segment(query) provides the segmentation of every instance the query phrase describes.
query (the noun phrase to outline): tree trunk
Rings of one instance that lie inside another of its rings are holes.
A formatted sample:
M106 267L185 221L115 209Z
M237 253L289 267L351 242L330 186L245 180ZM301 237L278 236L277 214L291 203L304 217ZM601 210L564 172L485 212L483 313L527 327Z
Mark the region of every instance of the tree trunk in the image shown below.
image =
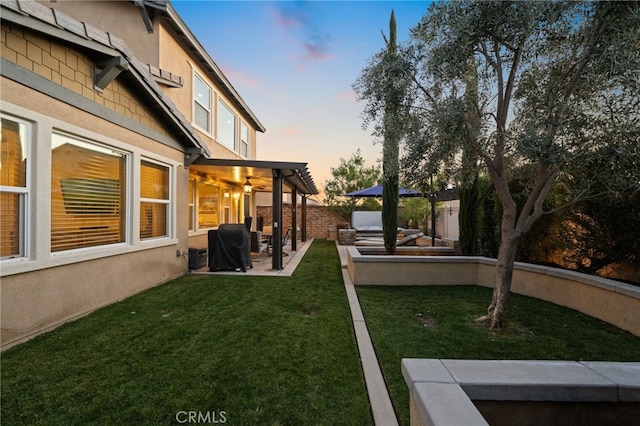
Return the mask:
M495 273L495 280L492 301L485 316L478 318L476 322L487 325L491 329L501 329L506 325L507 315L507 304L512 282L514 264L518 247L522 233L515 229L516 208L515 204L503 205L503 211L501 229L501 237Z

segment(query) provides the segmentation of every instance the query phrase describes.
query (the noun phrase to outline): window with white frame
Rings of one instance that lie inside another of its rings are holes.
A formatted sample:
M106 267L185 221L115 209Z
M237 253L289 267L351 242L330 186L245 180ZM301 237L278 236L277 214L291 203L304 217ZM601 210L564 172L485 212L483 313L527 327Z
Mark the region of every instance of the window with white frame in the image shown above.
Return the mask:
M218 99L217 118L217 138L218 142L226 146L234 151L237 151L236 142L236 116L226 104L220 99Z
M27 209L29 193L28 170L30 159L29 151L30 145L30 125L23 121L3 115L0 118L1 135L0 152L0 259L26 257L26 243L25 239L28 213Z
M208 133L211 133L211 109L212 89L196 74L194 74L194 91L193 95L194 101L194 118L193 120L196 125Z
M247 158L248 158L249 150L249 128L244 122L242 123L241 124L241 144L240 148L241 152L240 153L242 157Z
M169 226L168 222L170 215L169 209L171 205L170 188L170 168L164 165L149 161L141 160L140 177L140 238L144 239L165 237L169 236L168 230Z
M51 251L55 252L124 242L126 233L126 198L128 154L114 148L60 133L53 133L51 149Z

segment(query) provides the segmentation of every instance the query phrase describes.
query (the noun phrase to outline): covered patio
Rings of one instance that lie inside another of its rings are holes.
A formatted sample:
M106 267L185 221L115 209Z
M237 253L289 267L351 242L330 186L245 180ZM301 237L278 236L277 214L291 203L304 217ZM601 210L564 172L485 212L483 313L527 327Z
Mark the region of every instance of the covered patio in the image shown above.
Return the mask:
M190 173L195 173L204 177L211 177L235 187L243 188L244 196L242 217L253 217L255 210L253 196L255 192L272 192L273 215L272 220L272 239L273 247L271 259L271 269L276 270L283 270L283 251L282 242L285 230L283 232L283 194L287 193L291 194L291 199L296 200L301 196L301 223L297 223L297 202L291 202L292 216L291 250L296 252L298 237L303 242L307 241L306 228L306 220L307 196L319 194L306 163L250 160L238 159L213 159L200 156L193 161L189 167Z

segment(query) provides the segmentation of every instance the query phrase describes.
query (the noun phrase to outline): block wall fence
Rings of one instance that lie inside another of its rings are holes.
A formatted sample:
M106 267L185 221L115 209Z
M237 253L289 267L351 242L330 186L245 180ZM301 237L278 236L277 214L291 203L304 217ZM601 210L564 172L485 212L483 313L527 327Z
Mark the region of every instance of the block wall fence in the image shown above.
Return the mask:
M307 205L307 239L317 238L326 239L329 237L329 229L336 230L338 225L348 224L348 220L346 220L326 206ZM264 221L264 226L272 226L272 206L257 206L256 211L256 218L254 218L254 224L259 216L263 217ZM282 229L286 230L291 227L292 219L291 205L288 204L283 206L283 225ZM298 228L301 229L302 223L302 207L298 204L297 211L297 220ZM300 238L300 233L297 237Z

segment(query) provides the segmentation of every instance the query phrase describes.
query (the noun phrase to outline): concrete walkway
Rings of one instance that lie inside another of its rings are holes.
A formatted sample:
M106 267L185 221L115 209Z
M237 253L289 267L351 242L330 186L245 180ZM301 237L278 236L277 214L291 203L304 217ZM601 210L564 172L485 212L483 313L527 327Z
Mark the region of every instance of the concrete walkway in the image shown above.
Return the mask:
M343 279L352 317L357 342L373 417L375 425L386 426L391 426L398 425L398 423L376 355L368 331L358 300L356 291L347 271L347 246L337 245L341 263Z

